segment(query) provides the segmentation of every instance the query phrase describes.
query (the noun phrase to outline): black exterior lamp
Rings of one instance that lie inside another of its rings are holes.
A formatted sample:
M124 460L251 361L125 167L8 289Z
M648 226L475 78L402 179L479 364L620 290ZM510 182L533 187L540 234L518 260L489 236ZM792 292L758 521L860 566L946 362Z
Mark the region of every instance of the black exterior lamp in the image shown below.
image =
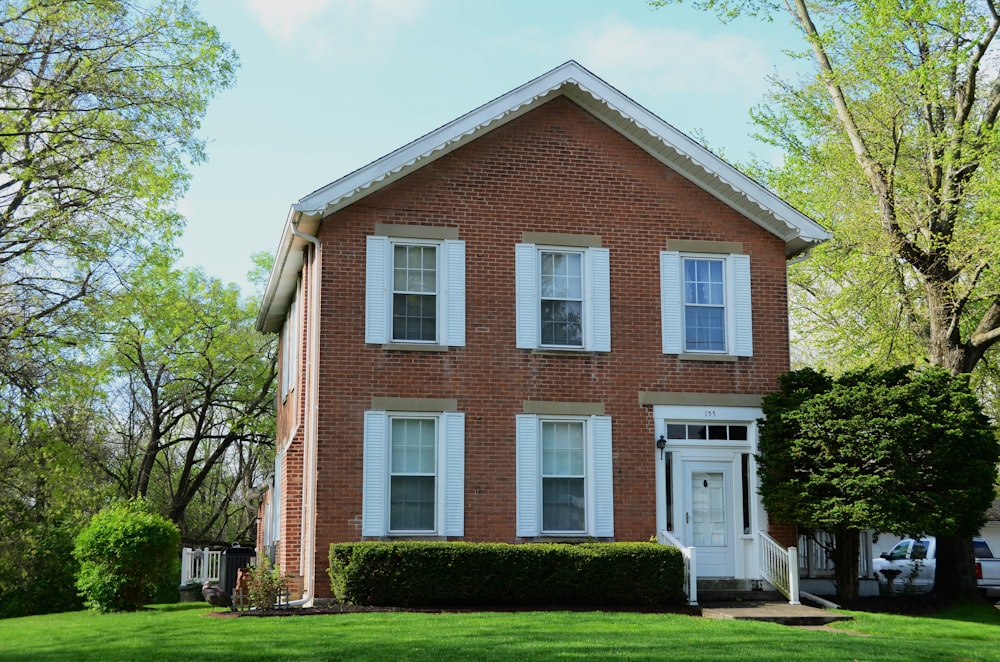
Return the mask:
M657 448L660 450L660 455L662 460L664 450L667 444L666 438L661 434L655 443Z

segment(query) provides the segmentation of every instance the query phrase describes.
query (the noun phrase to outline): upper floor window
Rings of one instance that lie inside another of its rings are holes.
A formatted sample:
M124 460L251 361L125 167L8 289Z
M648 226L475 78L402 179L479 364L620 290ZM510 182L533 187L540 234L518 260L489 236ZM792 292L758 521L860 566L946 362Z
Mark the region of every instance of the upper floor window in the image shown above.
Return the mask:
M572 347L583 347L583 301L583 255L579 252L563 252L540 250L540 341L543 346Z
M686 351L694 352L703 351L726 352L725 289L723 276L724 260L717 259L682 257L684 285L684 343Z
M683 253L676 251L662 251L661 256L661 320L663 352L669 354L700 356L753 356L753 351L750 270L749 256L741 254L720 255Z
M367 238L366 266L366 302L365 339L367 343L439 346L465 346L465 242L457 239L429 239L374 235ZM413 232L413 234L435 234L431 232ZM430 231L435 228L417 228Z
M392 272L393 276L391 340L402 342L437 342L438 329L437 324L438 293L437 286L437 245L393 243L392 260Z
M541 246L531 243L522 243L515 246L516 288L517 348L610 351L610 274L608 249L589 246Z
M298 286L291 301L281 333L280 341L281 351L281 371L280 394L284 401L288 393L295 388L298 372L299 323L297 297Z

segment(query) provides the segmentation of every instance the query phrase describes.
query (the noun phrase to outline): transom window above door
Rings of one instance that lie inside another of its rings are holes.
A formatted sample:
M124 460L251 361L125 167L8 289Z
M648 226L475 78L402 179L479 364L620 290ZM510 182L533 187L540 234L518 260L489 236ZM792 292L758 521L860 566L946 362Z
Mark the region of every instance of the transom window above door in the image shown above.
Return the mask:
M670 440L681 440L702 441L706 440L719 441L748 441L748 426L744 424L698 424L668 423L666 437Z

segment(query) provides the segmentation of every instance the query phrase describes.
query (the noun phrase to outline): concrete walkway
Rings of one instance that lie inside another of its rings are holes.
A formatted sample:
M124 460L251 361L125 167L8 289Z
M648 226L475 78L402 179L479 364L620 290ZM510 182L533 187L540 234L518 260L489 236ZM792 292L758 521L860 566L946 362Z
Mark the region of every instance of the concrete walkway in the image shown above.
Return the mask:
M716 603L715 602L701 603L703 618L750 620L797 626L815 626L824 625L837 621L852 620L852 617L832 611L803 605L792 605L786 602L756 601Z

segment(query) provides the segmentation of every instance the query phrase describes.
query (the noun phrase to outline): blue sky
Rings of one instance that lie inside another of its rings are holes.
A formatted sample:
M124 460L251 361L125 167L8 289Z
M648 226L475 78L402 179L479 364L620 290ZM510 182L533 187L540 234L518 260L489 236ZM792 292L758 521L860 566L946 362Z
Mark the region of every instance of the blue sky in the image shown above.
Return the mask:
M762 101L771 74L794 75L793 64L782 50L802 48L798 36L783 15L770 24L746 18L723 26L712 16L681 5L654 10L641 0L201 0L201 13L239 54L241 66L235 88L221 92L211 105L201 131L208 142L208 162L194 167L190 190L178 205L188 224L179 244L184 252L182 266L201 266L211 275L245 286L252 252L275 250L289 206L300 198L572 58L683 132L700 135L733 162L755 155L774 160L779 157L751 140L750 108Z

